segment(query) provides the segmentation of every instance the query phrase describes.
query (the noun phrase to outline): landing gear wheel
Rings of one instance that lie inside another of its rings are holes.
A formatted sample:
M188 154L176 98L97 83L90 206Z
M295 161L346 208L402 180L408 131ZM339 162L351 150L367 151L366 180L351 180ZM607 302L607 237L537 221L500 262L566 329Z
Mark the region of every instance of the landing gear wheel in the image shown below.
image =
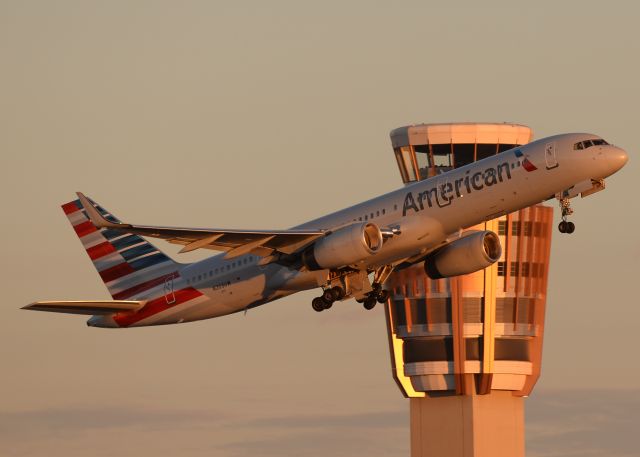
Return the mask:
M343 288L339 286L337 286L330 289L332 293L333 297L333 301L337 301L342 299L345 295L345 292Z
M363 307L367 310L372 310L376 305L377 301L375 296L370 296L366 298L363 304Z
M559 200L561 211L562 221L559 223L558 228L561 233L567 233L569 234L575 232L575 224L571 222L567 221L568 216L571 216L574 212L570 204L570 199L566 197L559 198Z
M326 309L326 303L322 297L315 297L312 301L312 307L316 312L320 312Z
M572 222L563 220L563 221L559 223L558 228L561 233L565 233L570 234L574 232L575 230L575 224Z
M324 301L328 303L333 303L331 302L335 301L333 289L329 288L324 290L322 295L322 299L324 299Z
M382 304L385 303L388 299L390 295L389 291L387 290L381 290L378 294L376 298L378 303Z

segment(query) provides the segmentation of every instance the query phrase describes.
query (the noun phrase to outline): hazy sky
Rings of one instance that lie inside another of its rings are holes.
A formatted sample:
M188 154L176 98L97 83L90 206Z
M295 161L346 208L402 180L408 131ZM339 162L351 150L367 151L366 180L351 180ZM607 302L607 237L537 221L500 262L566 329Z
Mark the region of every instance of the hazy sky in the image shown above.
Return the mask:
M1 242L4 299L0 311L0 455L44 455L282 455L404 455L408 449L408 407L391 378L382 308L367 313L351 300L319 315L309 307L313 292L299 294L241 315L169 327L117 330L86 328L84 317L27 312L18 308L37 299L105 299L109 296L59 207L80 189L122 218L137 223L238 228L284 228L401 186L387 133L410 122L511 121L532 126L536 137L575 131L593 132L627 149L631 157L627 167L608 181L606 191L574 203L576 234L554 237L542 378L527 405L532 423L528 429L529 455L569 455L577 449L594 450L593 455L631 456L635 437L620 415L595 400L610 397L630 421L640 422L640 373L637 352L640 209L635 196L640 168L637 123L640 100L640 40L637 2L607 1L433 3L423 2L338 2L0 1L0 202L4 211ZM558 436L569 436L573 451L551 448L543 425L553 423ZM576 428L576 416L594 419ZM178 249L159 242L171 254ZM563 388L579 391L566 397Z

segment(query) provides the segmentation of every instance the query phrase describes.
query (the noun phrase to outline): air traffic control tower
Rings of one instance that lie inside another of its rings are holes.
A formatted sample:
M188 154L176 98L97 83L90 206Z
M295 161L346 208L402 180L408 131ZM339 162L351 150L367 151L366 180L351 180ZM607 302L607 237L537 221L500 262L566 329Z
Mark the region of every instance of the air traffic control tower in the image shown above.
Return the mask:
M434 281L427 276L421 264L393 273L384 286L391 292L385 309L393 376L404 396L410 399L411 457L524 457L524 398L530 394L540 374L553 209L542 205L536 205L495 219L472 228L493 231L499 235L503 248L502 258L490 267L472 274ZM456 124L427 124L402 127L390 132L393 150L405 185L530 142L533 132L526 126L505 123L493 124L460 123Z

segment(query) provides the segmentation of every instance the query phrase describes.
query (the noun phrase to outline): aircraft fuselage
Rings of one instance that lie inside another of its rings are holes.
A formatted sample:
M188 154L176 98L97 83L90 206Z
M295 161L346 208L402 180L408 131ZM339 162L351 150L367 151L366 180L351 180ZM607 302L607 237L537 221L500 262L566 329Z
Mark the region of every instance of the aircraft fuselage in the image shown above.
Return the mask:
M387 239L379 251L352 267L356 270L364 271L402 262L433 250L465 229L494 218L544 201L583 181L602 179L614 173L623 166L628 157L622 149L606 144L576 150L574 145L580 141L600 138L589 134L563 134L542 139L441 174L300 225L295 229L311 229L334 230L359 222L370 222L379 226L397 228L398 234ZM156 325L191 321L225 315L261 305L295 292L322 286L330 274L329 270L311 271L293 268L276 263L260 266L260 257L251 254L226 260L223 253L183 267L174 274L172 281L148 290L135 299L142 300L164 293L167 300L186 287L197 289L203 297L183 307L179 305L125 325L110 316L95 316L89 320L89 325L107 327Z

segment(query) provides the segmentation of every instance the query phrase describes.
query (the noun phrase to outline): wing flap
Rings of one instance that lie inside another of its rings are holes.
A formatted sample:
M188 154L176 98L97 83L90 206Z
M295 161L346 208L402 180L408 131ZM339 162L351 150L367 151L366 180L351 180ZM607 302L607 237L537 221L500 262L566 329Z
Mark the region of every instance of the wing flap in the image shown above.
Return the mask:
M73 314L96 315L107 315L125 311L135 311L139 309L144 305L145 301L105 300L93 300L91 301L38 301L25 306L21 309L40 311L55 312Z
M87 197L78 191L78 196L92 223L99 228L108 228L114 230L156 238L164 239L173 244L186 245L184 252L202 248L223 251L231 251L247 245L252 247L245 252L251 252L257 255L270 255L274 252L286 254L291 254L326 234L321 230L245 230L167 227L136 225L112 222L103 217L96 209ZM239 249L236 253L246 251L243 249Z

